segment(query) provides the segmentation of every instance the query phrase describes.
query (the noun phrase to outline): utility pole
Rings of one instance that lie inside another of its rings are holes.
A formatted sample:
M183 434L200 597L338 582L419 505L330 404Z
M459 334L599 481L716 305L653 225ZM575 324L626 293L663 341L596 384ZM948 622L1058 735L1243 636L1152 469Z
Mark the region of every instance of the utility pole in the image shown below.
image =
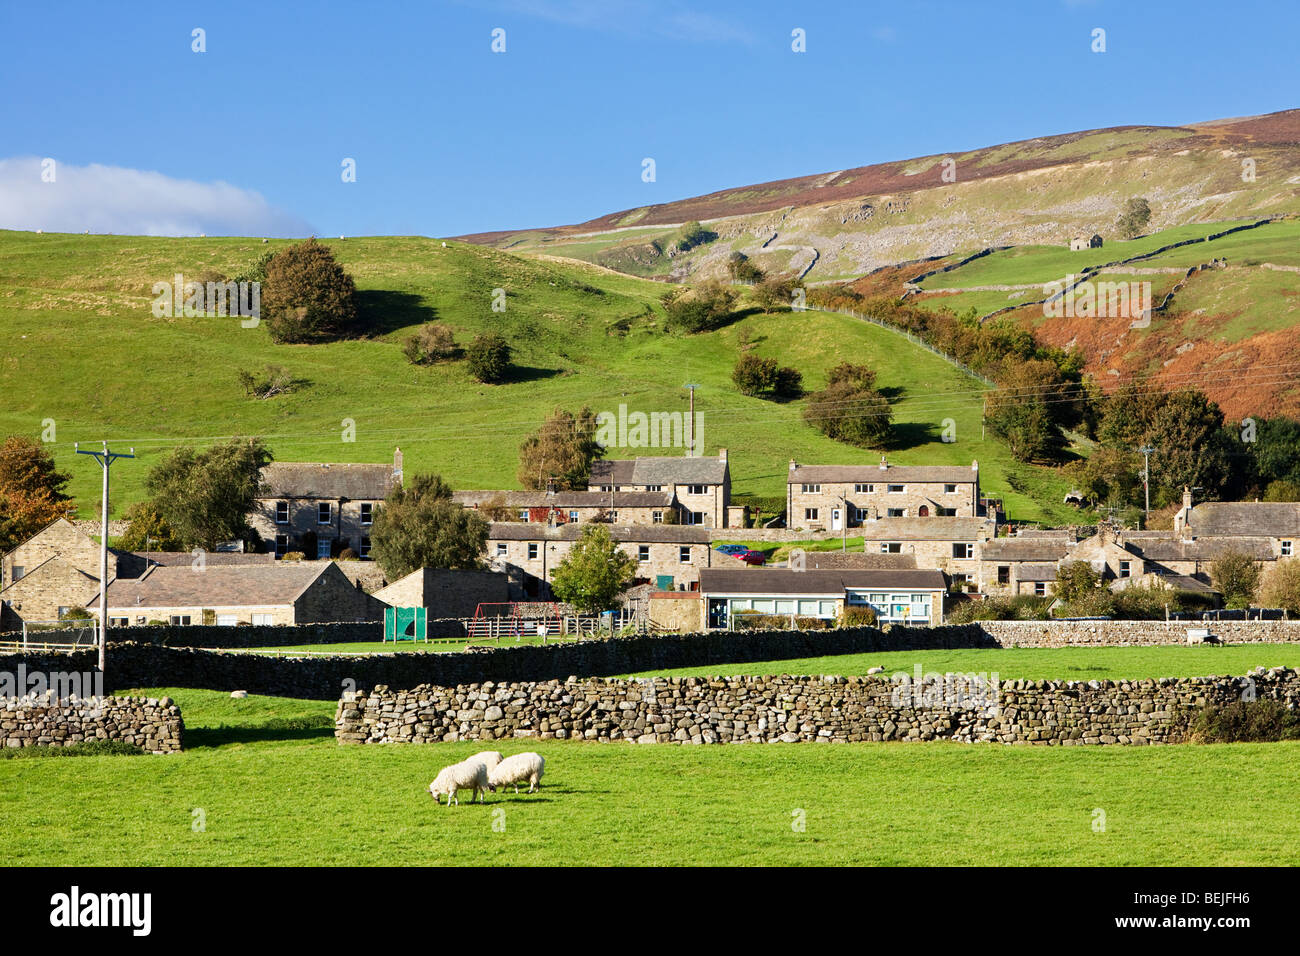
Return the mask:
M1145 512L1143 525L1144 529L1149 526L1150 498L1149 489L1149 461L1150 455L1154 452L1154 448L1150 446L1143 446L1138 451L1144 455L1144 474L1143 478L1145 498Z
M105 441L101 451L84 451L79 449L79 443L74 444L74 452L93 456L101 465L103 473L102 490L100 576L100 625L98 665L101 676L106 674L106 629L108 625L107 610L107 561L109 530L109 475L111 463L120 458L134 458L134 449L130 448L130 453L116 453L109 450Z
M682 386L690 391L690 399L688 425L688 446L687 453L688 457L699 455L695 445L695 421L694 416L695 390L700 387L698 384L687 384Z

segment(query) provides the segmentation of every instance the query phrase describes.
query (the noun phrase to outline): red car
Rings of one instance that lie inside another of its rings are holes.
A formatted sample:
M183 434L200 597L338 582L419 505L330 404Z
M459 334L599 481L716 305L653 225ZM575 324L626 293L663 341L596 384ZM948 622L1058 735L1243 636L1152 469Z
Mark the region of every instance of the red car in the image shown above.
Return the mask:
M741 553L734 554L733 556L750 565L761 565L765 564L766 556L763 552L751 549L749 549Z

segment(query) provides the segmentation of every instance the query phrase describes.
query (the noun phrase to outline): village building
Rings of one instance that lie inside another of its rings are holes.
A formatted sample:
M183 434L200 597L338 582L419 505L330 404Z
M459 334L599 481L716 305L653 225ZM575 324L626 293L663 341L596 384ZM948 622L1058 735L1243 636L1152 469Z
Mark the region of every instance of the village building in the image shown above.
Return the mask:
M982 550L996 535L997 525L995 519L980 517L922 517L918 518L886 518L870 519L863 523L857 532L864 540L863 550L868 553L911 555L917 568L939 570L946 574L954 590L975 590L978 582Z
M118 578L108 586L107 601L110 627L137 626L159 621L174 625L279 625L382 620L384 604L353 585L334 562L279 562L267 565L214 565L201 568L186 566L153 566L138 578ZM94 616L98 616L97 593L88 608Z
M1094 234L1090 236L1077 236L1070 239L1068 244L1071 251L1079 251L1096 248L1102 248L1104 240L1099 234Z
M708 528L682 525L612 525L607 527L618 548L638 562L633 585L649 583L659 590L692 590L698 587L700 569L710 567L714 557ZM561 563L585 530L581 525L569 524L555 526L531 523L494 522L490 525L486 557L494 570L503 571L509 576L512 599L551 599L550 585L555 567ZM733 563L734 558L719 556Z
M880 624L906 624L919 627L942 623L947 582L938 570L895 569L879 570L835 570L741 569L717 567L700 571L700 592L706 629L731 629L736 615L751 614L814 617L829 621L838 619L845 607L873 608Z
M336 557L349 548L361 558L369 558L370 530L376 511L390 492L402 483L402 451L396 449L392 464L354 463L308 463L274 462L264 468L254 510L249 517L250 525L268 548L278 556L298 551L310 559Z
M717 528L743 527L744 509L730 505L731 485L727 449L721 448L717 457L639 457L635 459L609 459L593 462L586 490L605 493L618 492L641 492L667 495L678 513L678 524Z
M787 527L813 531L835 531L859 527L871 520L888 518L997 517L997 503L980 498L978 462L973 461L969 468L958 466L906 466L890 464L884 456L878 465L802 465L791 459L787 479Z
M472 618L481 604L499 604L511 600L508 575L499 571L484 571L455 569L423 568L414 571L396 581L374 592L375 598L392 607L422 607L427 609L429 618Z
M85 609L98 598L101 549L99 543L67 519L57 519L0 558L0 630L17 630L27 623L54 623L76 609ZM202 564L266 564L275 560L272 555L212 552L132 552L110 547L107 553L107 572L109 580L141 577L151 567L161 564L191 566Z
M478 510L502 506L511 513L510 521L556 524L598 522L617 524L651 524L678 523L681 513L674 495L666 492L616 491L559 491L555 492L466 490L453 492L453 500L467 508ZM503 520L493 515L493 520Z

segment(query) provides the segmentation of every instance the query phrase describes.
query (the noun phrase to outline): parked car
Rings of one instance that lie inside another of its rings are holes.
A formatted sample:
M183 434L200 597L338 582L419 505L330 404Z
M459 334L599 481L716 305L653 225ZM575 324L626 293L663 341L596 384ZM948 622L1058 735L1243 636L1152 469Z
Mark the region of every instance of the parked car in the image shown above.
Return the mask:
M751 550L747 546L739 544L723 544L716 546L715 550L721 553L733 556L739 556Z
M748 549L741 554L733 555L743 561L747 564L756 566L765 564L766 556L763 552L751 549Z

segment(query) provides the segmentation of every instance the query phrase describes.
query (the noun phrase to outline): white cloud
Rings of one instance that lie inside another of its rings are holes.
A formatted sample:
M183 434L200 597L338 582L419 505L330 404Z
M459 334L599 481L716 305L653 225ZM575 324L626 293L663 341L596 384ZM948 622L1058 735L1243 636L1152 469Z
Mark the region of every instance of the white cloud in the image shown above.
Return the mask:
M54 161L52 182L45 181L49 176L48 162L36 157L0 158L0 228L54 232L80 232L167 236L194 235L302 236L315 232L304 220L270 205L259 193L222 182L205 183L173 178L158 172L94 164L79 166Z

